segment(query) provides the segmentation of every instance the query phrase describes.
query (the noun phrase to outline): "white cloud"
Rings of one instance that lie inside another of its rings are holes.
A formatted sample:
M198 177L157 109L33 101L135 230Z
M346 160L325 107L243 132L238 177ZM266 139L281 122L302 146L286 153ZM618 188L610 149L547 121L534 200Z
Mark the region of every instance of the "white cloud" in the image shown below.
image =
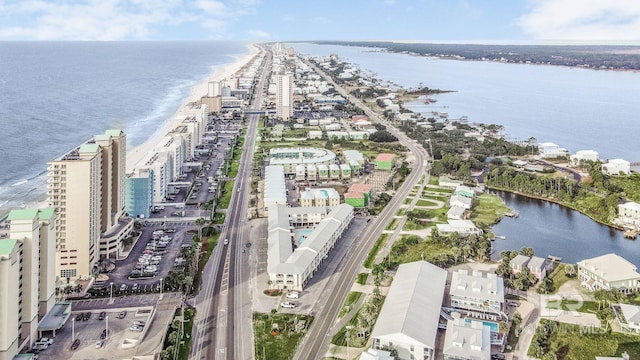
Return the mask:
M111 40L154 39L158 37L158 32L167 31L167 25L176 26L192 24L207 31L207 38L215 38L225 35L229 25L244 15L255 11L254 7L259 4L259 0L236 0L232 1L218 0L81 0L69 1L47 0L0 0L1 17L0 28L0 40Z
M593 40L597 41L640 40L640 1L631 0L536 0L531 3L532 10L518 19L517 23L526 34L540 40Z
M397 0L384 0L384 3L387 5L395 5L396 1Z

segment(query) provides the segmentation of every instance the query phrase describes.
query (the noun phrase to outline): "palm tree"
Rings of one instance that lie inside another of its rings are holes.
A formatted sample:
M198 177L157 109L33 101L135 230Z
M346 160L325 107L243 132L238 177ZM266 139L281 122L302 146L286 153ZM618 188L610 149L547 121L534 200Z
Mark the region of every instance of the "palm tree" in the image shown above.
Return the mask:
M195 223L198 227L198 235L201 242L202 240L202 228L206 222L204 218L199 218L195 220Z

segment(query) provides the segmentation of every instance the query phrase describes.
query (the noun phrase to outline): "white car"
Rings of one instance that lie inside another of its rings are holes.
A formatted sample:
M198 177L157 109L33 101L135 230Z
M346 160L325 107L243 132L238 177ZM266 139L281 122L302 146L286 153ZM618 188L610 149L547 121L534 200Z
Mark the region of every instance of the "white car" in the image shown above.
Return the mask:
M286 294L285 297L289 299L298 299L299 297L299 293L297 292L290 292Z
M225 244L223 245L228 245L229 241L227 238L225 238L223 243Z
M281 303L281 307L286 308L295 308L296 306L295 304L291 302L286 301Z
M130 327L129 330L135 332L142 332L143 328L135 325L134 325Z

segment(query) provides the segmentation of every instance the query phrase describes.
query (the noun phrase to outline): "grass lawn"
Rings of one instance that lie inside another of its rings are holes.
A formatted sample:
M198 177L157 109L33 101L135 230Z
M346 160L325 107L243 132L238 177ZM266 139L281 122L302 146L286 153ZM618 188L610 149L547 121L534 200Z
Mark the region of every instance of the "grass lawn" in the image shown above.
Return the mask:
M179 344L177 356L177 359L184 360L188 360L189 356L191 341L191 337L193 325L193 319L196 312L195 308L185 308L184 313L184 324L182 336L179 340ZM180 330L171 328L168 333L165 342L165 346L164 350L168 353L175 354L175 347L169 343L169 334L176 331ZM174 320L178 320L182 319L179 308L174 315Z
M407 231L416 230L421 230L427 228L433 224L430 222L422 222L411 220L407 220L403 228L403 230Z
M416 206L435 206L439 205L438 203L428 200L424 199L420 199L416 202Z
M385 230L394 230L397 226L398 219L394 218L395 219L392 219L391 223L387 226Z
M406 198L403 203L406 205L410 203L412 200L412 198L410 197L408 198Z
M235 161L231 163L230 169L228 174L227 177L231 178L235 178L237 175L238 174L239 162Z
M555 289L556 290L552 293L556 293L561 286L572 278L567 277L567 276L565 272L565 264L560 263L556 268L552 274L550 274L550 276L554 283Z
M359 273L357 277L357 278L356 282L361 285L365 285L368 278L369 273Z
M339 312L338 317L339 319L345 316L352 308L355 303L359 300L363 293L359 292L350 292L347 296L343 305Z
M379 250L386 242L386 240L388 236L388 234L382 234L376 241L374 245L364 262L364 267L370 269L371 269L375 260L375 258Z
M227 209L229 206L230 200L232 195L234 183L234 181L226 181L224 187L224 194L219 203L218 202L218 207L222 209Z
M260 360L283 360L292 358L300 341L313 321L313 317L308 315L288 314L279 313L273 314L254 313L253 318L255 342L255 354L254 358Z
M445 188L437 187L425 187L424 191L422 192L436 192L441 193L452 194L453 192L453 190Z
M589 329L574 325L541 319L540 324L550 323L554 329L549 337L550 351L556 355L558 359L570 360L595 359L596 356L621 356L621 353L626 351L630 356L631 359L640 358L640 336L613 332L608 334L603 330L601 334L598 329ZM530 346L528 356L536 356L534 346ZM539 336L537 333L532 340L533 345Z
M397 255L392 255L391 261L400 263L401 264L421 260L424 254L424 261L431 262L442 254L446 254L453 255L451 247L441 243L434 242L429 239L421 241L416 244L406 246L406 250L404 253Z
M575 299L563 299L560 301L550 301L546 304L548 309L561 309L567 311L574 311L588 313L596 313L601 306L609 306L607 305L602 305L595 301L582 301L580 302Z
M509 209L498 196L485 193L477 197L476 199L477 204L472 210L470 218L474 223L489 225L497 223L501 219L503 215L509 211Z

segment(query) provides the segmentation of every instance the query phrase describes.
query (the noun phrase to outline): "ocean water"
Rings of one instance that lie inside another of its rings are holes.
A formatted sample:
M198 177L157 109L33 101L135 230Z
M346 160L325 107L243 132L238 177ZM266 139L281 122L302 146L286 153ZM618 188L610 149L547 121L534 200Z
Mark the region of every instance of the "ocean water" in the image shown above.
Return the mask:
M637 135L640 131L640 72L605 71L566 67L471 61L447 60L384 52L374 48L295 43L291 44L298 53L314 56L326 56L335 53L348 62L356 64L363 70L375 73L379 79L408 88L424 86L435 89L455 91L434 96L439 101L428 105L418 102L406 105L414 111L430 115L432 111L448 112L451 120L467 115L470 122L499 124L504 126L504 132L507 138L524 140L534 137L540 142L554 142L573 153L579 150L590 149L598 151L602 159L621 158L636 162L640 161L640 142Z
M2 133L0 144L0 215L13 208L27 205L45 199L46 162L68 151L94 135L115 127L125 129L129 147L143 143L181 106L195 84L200 83L219 66L229 63L248 52L245 42L201 41L197 42L0 42L0 126Z

